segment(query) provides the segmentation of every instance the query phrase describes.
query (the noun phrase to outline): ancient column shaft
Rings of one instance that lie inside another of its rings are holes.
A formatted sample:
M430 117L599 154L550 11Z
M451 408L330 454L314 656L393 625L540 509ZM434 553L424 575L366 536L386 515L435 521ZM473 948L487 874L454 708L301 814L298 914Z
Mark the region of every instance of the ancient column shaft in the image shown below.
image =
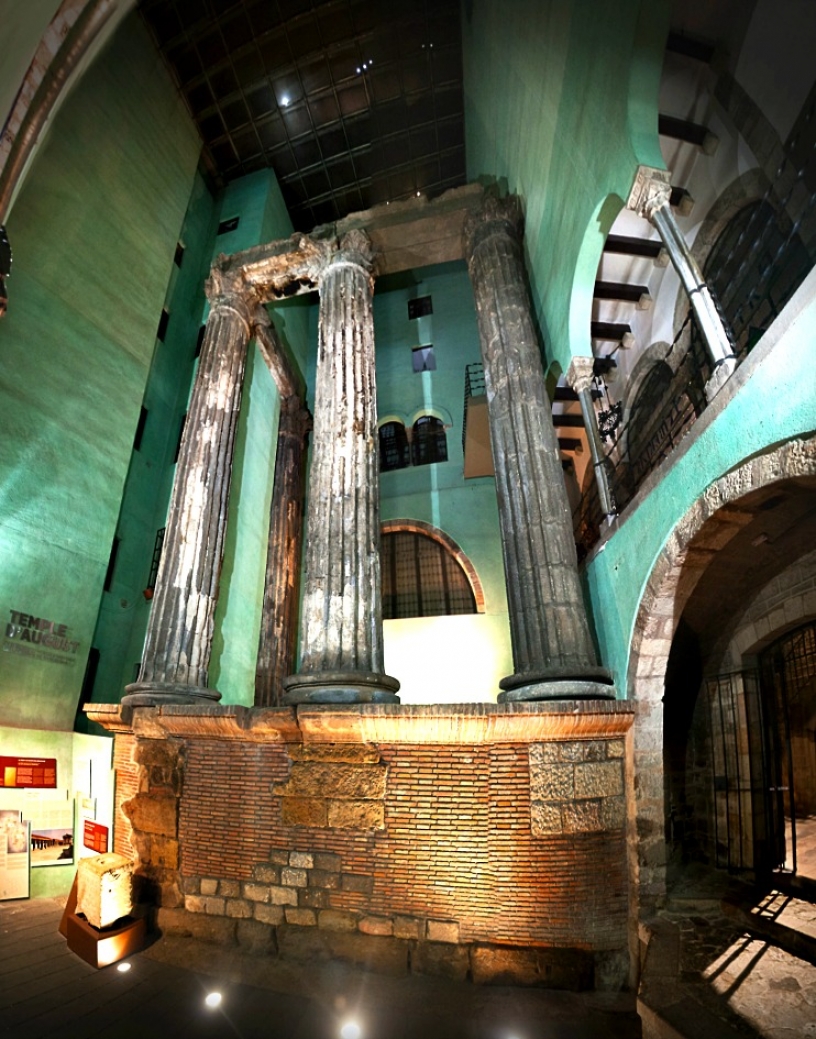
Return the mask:
M706 386L706 395L710 401L737 366L730 339L699 266L689 250L671 209L670 200L671 185L668 171L640 166L626 206L652 222L656 228L687 294L715 370Z
M211 305L178 462L139 680L126 688L125 702L133 706L156 702L185 702L199 698L220 699L220 694L208 688L208 674L215 607L223 552L234 444L248 344L251 332L251 308L237 285L226 284L214 272L206 286Z
M294 670L299 603L300 567L303 536L303 507L305 487L305 467L306 437L311 425L311 417L298 396L290 396L281 402L270 521L263 607L255 687L255 706L275 706L280 704L283 691L282 680Z
M609 486L603 451L598 430L595 411L592 401L591 393L594 371L594 358L577 356L572 358L564 380L577 393L590 449L601 508L607 519L614 518L616 510Z
M475 297L482 350L497 487L515 672L500 683L505 692L499 699L565 698L610 695L608 673L597 666L580 587L571 520L558 447L525 280L520 237L521 215L518 199L487 199L484 214L471 218L466 229L468 264Z
M377 448L375 371L370 246L366 234L353 230L340 241L339 246L329 257L320 278L320 312L312 459L310 475L301 635L301 671L286 680L286 703L323 702L395 701L399 682L384 675L379 547L379 472Z

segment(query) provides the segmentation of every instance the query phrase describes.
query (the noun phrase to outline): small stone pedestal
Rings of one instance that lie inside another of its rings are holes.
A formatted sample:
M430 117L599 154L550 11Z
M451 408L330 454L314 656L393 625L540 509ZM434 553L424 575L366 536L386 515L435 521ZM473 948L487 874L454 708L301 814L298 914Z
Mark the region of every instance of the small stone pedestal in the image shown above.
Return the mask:
M146 921L132 918L132 882L134 862L120 855L112 853L81 860L59 931L67 938L69 949L96 968L107 966L140 950L144 945L146 933Z

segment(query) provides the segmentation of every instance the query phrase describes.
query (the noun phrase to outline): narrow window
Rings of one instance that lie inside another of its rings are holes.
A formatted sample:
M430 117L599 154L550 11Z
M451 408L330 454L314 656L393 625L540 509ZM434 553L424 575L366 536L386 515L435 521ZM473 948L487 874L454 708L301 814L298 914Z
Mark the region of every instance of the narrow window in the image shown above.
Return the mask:
M162 342L164 342L169 322L169 311L163 307L157 331L157 339Z
M118 553L121 541L121 537L115 536L112 545L107 569L103 586L104 591L110 591Z
M240 217L236 215L235 217L229 218L220 222L218 226L217 234L220 235L233 231L238 228Z
M446 434L444 424L440 419L426 414L417 419L413 426L412 445L412 461L415 466L447 461L447 449Z
M135 433L133 447L133 451L139 451L141 446L149 410L142 406L140 410L140 414Z
M408 301L408 316L410 320L431 315L433 312L432 297L429 295L420 297Z
M380 472L404 468L410 465L410 448L405 427L399 420L382 424L379 430Z
M428 345L412 347L412 368L415 373L436 370L436 364L433 345Z

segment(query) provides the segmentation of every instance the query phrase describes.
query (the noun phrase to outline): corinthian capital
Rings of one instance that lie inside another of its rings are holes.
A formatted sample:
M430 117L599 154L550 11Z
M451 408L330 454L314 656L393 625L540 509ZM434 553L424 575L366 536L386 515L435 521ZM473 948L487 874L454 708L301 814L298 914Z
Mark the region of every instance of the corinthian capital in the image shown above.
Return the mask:
M638 169L626 204L627 208L650 221L654 211L669 204L671 192L670 171L641 165Z
M483 240L497 233L502 233L520 242L523 232L523 209L520 197L514 194L501 199L493 194L485 194L479 207L470 212L465 221L463 232L465 256L469 258Z

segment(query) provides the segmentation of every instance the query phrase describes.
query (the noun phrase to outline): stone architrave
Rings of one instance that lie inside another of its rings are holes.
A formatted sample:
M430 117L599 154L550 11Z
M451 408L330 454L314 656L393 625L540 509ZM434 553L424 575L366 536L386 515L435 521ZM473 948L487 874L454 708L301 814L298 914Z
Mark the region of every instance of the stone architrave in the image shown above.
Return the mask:
M303 506L304 500L306 439L313 421L299 395L285 397L281 402L270 521L264 595L255 684L255 706L276 706L280 704L284 680L294 669L298 616L300 580L300 564L303 536Z
M713 364L713 373L706 385L706 396L710 402L735 369L737 362L730 339L699 266L692 255L678 226L670 205L671 186L669 171L639 165L626 207L652 223L656 228L689 299Z
M594 375L594 357L577 356L572 359L565 376L566 383L577 393L589 444L601 508L608 522L615 518L616 510L608 482L604 455L600 440L591 394Z
M515 673L501 681L500 701L585 698L598 699L615 695L608 672L597 665L580 586L570 513L550 404L546 394L540 351L532 322L521 248L521 208L518 198L486 198L483 210L472 215L465 227L466 255L475 298L482 351L497 488Z
M147 632L139 681L127 686L123 704L133 707L163 703L183 703L218 700L221 693L208 687L208 673L219 577L223 554L235 438L254 303L240 276L225 274L214 267L206 284L210 310L177 465L162 554Z
M367 234L353 229L335 243L326 242L326 261L319 278L320 306L312 459L310 475L301 635L301 671L284 680L286 704L333 702L397 702L398 681L384 674L379 544L379 481L372 298L373 294L372 251Z

